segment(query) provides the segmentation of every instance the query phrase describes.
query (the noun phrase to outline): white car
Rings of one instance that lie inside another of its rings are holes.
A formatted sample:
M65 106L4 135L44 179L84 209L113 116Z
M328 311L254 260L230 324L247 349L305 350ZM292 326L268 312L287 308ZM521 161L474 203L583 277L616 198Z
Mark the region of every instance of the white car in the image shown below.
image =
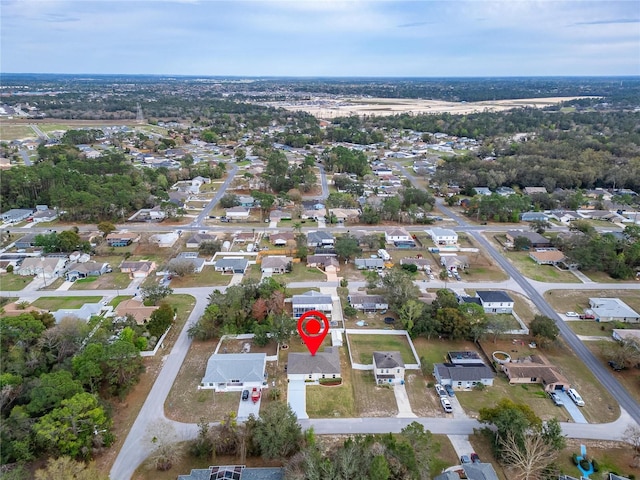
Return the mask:
M444 397L441 397L440 399L442 407L446 413L452 413L453 411L452 406L448 398Z
M575 318L579 317L579 314L577 312L569 311L570 312L566 312L565 315L567 317L575 317Z
M576 405L581 407L585 406L585 402L576 390L572 388L570 388L567 392L568 396L573 400Z

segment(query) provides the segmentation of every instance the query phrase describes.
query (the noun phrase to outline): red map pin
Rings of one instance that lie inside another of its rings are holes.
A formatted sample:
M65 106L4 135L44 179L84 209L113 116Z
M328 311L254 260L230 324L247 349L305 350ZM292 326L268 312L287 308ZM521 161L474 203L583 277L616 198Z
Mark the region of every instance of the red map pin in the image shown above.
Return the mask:
M303 341L308 348L312 356L314 356L328 333L330 326L328 319L323 313L315 310L311 310L304 313L298 320L297 327L299 333Z

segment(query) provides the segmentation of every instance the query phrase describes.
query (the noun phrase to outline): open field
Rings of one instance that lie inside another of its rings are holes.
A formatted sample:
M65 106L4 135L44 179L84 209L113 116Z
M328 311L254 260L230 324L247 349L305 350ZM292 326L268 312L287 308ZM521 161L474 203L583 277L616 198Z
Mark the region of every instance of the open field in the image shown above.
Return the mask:
M87 303L95 303L100 301L102 297L101 296L81 297L76 297L70 296L68 297L41 297L32 303L33 306L50 311L56 311L62 309L76 309Z
M560 270L552 265L538 265L534 260L530 258L528 252L515 252L509 251L507 252L502 252L505 257L525 276L534 280L544 282L580 283L580 280L574 275L568 271Z
M329 119L342 116L359 115L375 115L384 116L401 114L410 112L416 114L428 113L433 114L445 113L458 114L467 114L488 111L496 112L525 107L532 108L541 108L582 97L556 97L472 102L451 102L435 100L391 98L346 98L324 99L321 105L302 102L295 104L289 101L285 103L277 102L269 102L269 106L280 107L293 111L305 111L317 117Z
M7 291L18 291L23 289L23 288L35 279L31 276L21 276L12 273L0 274L0 290Z
M372 364L374 351L400 351L404 363L415 363L416 361L410 348L408 341L404 335L368 335L357 334L353 335L349 335L349 340L352 351L352 357L355 363Z
M637 291L627 290L607 290L603 292L578 290L553 290L545 292L544 296L547 302L558 312L574 311L580 313L589 308L589 298L595 297L618 298L625 302L627 305L636 311L640 311L640 296Z
M125 289L131 281L129 274L115 271L114 272L105 274L98 277L93 276L75 281L70 290L82 290Z
M31 138L37 138L37 136L33 130L27 125L7 124L7 121L3 119L2 124L0 128L0 140L5 141L18 139Z
M203 268L202 272L189 274L182 277L178 277L174 276L171 281L170 287L175 288L181 288L207 286L227 286L233 275L218 273L213 266L208 265Z

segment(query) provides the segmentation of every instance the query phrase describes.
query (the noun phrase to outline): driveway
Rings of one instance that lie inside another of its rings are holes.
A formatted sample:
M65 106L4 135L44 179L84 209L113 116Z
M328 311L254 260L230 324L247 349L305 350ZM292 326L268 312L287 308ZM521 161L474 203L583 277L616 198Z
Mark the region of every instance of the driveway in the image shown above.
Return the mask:
M305 384L304 380L290 380L288 384L288 389L287 396L288 402L292 410L296 415L298 419L307 419L309 418L306 411L306 397Z
M400 418L418 418L412 411L411 407L406 390L405 385L403 384L395 384L393 388L398 408L398 413L396 416Z
M564 403L564 407L575 423L588 423L582 413L580 409L573 401L565 392L556 390L557 394ZM562 420L562 417L559 418Z
M241 398L239 405L237 415L238 420L242 421L248 419L252 413L256 418L259 416L259 409L261 404L262 394L260 398L256 403L252 402L250 398L243 401ZM261 393L264 394L264 389Z
M454 418L468 418L467 414L466 413L460 403L457 397L452 397L448 396L447 398L449 399L452 406L453 411L452 414Z
M230 281L229 286L237 285L241 283L243 278L244 274L233 274L232 278Z
M448 435L448 437L457 454L458 458L464 455L468 456L475 451L469 441L468 435Z

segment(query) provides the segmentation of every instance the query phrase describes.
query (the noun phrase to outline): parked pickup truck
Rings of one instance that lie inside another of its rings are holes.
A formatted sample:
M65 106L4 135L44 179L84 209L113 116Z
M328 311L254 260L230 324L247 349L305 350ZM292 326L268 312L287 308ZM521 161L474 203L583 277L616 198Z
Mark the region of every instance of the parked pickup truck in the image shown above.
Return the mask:
M260 389L256 388L258 387L253 387L251 394L251 399L253 403L255 403L260 399L261 393Z

